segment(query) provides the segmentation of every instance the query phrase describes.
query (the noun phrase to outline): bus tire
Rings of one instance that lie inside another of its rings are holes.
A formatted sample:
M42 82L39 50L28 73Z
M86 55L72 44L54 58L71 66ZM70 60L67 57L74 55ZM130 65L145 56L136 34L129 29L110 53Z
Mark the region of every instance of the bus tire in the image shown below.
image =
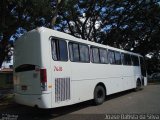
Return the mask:
M136 83L136 86L135 91L137 91L141 90L142 85L140 79L138 79Z
M106 94L105 96L105 90L103 86L99 85L97 86L96 87L94 91L94 103L95 105L99 105L103 103L105 99Z

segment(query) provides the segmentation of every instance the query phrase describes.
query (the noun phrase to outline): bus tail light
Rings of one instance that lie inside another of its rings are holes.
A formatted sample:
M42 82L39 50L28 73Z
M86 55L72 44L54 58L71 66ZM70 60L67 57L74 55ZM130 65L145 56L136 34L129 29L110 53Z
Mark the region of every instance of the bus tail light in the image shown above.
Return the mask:
M41 85L41 89L42 91L46 91L47 89L47 70L45 69L40 69L40 75Z

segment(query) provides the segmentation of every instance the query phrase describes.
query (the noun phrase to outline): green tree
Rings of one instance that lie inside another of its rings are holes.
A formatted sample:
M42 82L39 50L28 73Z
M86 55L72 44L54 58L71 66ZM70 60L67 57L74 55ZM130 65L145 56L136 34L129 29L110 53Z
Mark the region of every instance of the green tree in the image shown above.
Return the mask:
M85 1L86 0L79 0L70 3L66 8L60 10L59 15L55 29L71 34L76 37L79 37L88 40L101 43L107 45L139 53L144 56L151 53L155 56L156 55L158 61L160 51L159 47L160 43L159 36L160 36L159 32L160 24L159 19L160 21L160 7L157 1L151 0L146 1L144 0L116 0L118 1L112 0L107 1L105 0L94 1L89 0Z
M158 35L154 32L159 32L160 22L159 24L160 14L160 8L158 3L153 0L147 2L143 0L117 0L119 1L112 0L108 1L104 0L95 1L97 0L74 0L70 0L70 3L64 8L59 11L59 16L56 24L55 29L65 32L77 37L92 41L97 42L108 45L127 50L131 51L140 52L143 56L151 52L151 49L147 49L147 51L145 47L147 42L157 47L158 41L154 44L153 36Z
M59 12L59 17L58 17L56 22L55 29L65 32L66 32L76 37L78 37L87 40L98 42L99 38L98 36L101 34L101 29L99 28L101 20L101 15L106 4L106 0L78 0L69 0L68 3L65 8L62 8Z
M10 55L11 46L13 46L13 42L9 41L11 36L17 33L17 29L20 28L22 28L28 31L29 30L33 29L38 26L40 26L53 27L54 23L54 22L56 19L57 13L60 7L61 8L63 5L65 0L39 0L41 1L35 0L1 0L0 9L0 68L2 64L2 63L5 59L9 59L11 54Z
M64 32L68 33L76 37L82 38L86 40L97 42L119 48L131 51L140 53L144 56L147 54L153 54L151 55L159 61L159 55L160 51L159 47L160 43L159 37L160 39L160 7L156 0L151 0L102 0L53 0L43 0L39 1L35 0L18 0L20 1L12 0L2 0L0 7L0 62L0 66L3 61L9 53L11 44L9 40L12 35L15 34L17 29L20 28L26 29L27 31L32 29L38 26L44 26ZM159 62L155 63L159 65Z

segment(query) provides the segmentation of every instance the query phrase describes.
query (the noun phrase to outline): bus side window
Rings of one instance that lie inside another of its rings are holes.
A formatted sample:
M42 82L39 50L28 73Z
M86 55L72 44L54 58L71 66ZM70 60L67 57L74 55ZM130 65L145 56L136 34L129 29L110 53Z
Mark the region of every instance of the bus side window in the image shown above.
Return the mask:
M90 62L89 55L89 49L88 45L79 44L80 54L80 61L83 62Z
M110 64L115 64L115 58L114 51L108 50L108 60Z
M107 54L107 50L105 49L100 48L99 50L100 58L101 63L106 64L108 63Z
M130 54L125 54L126 65L132 65L131 58Z
M95 63L99 63L100 62L99 53L99 49L96 47L91 47L92 57L92 62Z
M135 66L139 66L139 61L138 56L133 55L131 56L132 60L132 65Z
M79 51L79 47L77 43L69 43L69 49L70 55L70 59L72 62L76 62L79 61L80 57Z
M90 62L89 55L89 49L88 45L86 45L75 43L71 43L70 41L69 45L70 59L72 62Z
M52 39L51 43L52 47L52 56L53 60L58 61L67 61L68 59L67 45L66 41L62 40Z
M125 64L124 53L121 53L121 61L124 66Z
M132 65L131 58L130 54L126 54L122 53L121 56L122 61L123 65Z
M115 52L115 61L117 65L121 65L122 64L121 60L121 56L120 52Z

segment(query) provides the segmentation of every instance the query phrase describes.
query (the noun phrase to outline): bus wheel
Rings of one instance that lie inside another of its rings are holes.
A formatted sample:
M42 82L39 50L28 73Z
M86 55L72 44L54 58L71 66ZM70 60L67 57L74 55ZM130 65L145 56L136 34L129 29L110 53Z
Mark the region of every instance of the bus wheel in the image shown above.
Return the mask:
M96 87L94 91L94 103L95 105L99 105L103 103L105 99L105 91L104 87L103 87L99 85L97 86Z
M140 90L142 86L141 85L141 81L138 79L136 83L136 86L135 91L139 91Z

